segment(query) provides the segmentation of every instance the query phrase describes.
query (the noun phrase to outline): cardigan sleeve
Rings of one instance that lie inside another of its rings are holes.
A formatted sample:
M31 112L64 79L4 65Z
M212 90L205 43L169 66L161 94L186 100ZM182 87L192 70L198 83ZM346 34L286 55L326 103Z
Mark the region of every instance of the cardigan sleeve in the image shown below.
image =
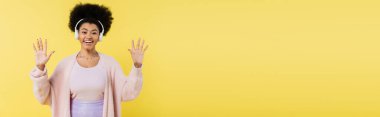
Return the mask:
M142 87L143 80L142 71L142 67L138 68L136 68L133 64L133 66L128 76L125 76L119 64L117 62L116 66L117 66L115 70L116 70L115 76L116 78L116 83L120 83L120 85L118 85L118 87L120 91L121 101L131 101L138 97L141 91Z
M32 80L34 85L33 88L34 95L37 99L42 105L50 105L51 103L51 98L50 94L51 90L51 86L50 82L48 78L46 66L42 72L39 68L36 67L31 71L30 76L31 80Z
M55 85L59 82L63 82L59 79L63 79L63 75L64 67L65 64L64 61L60 61L54 70L53 74L49 77L48 76L46 66L42 72L38 67L34 67L30 74L30 77L33 82L33 92L35 97L38 101L40 103L43 105L51 105L52 101L52 96L54 92L53 90L54 85Z

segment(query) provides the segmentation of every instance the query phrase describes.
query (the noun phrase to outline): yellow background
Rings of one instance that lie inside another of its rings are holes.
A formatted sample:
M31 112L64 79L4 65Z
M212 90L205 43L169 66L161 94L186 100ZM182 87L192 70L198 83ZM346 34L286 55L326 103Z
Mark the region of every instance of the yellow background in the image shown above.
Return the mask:
M134 101L122 104L122 117L380 117L380 111L380 1L375 0L257 0L114 0L110 1L81 1L104 4L110 8L115 19L110 31L103 41L97 47L100 52L110 55L117 59L127 74L132 64L130 56L127 50L131 46L130 41L140 36L144 38L150 46L145 56L144 63L144 86L140 96ZM0 7L0 59L0 117L21 117L25 116L42 117L48 117L51 113L48 106L41 106L34 97L32 91L32 82L29 78L29 73L35 64L32 45L38 37L48 38L49 50L56 50L47 66L50 75L60 59L79 51L80 47L68 27L69 16L70 10L80 1L28 0L22 1L2 0Z

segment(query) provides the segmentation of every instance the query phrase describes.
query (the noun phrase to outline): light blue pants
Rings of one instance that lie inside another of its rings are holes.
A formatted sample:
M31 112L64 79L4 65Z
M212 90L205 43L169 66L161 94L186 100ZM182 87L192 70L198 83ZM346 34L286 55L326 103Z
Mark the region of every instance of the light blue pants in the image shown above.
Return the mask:
M72 100L71 105L71 117L102 117L103 113L103 106L104 100L101 100L89 102L85 102L76 100Z

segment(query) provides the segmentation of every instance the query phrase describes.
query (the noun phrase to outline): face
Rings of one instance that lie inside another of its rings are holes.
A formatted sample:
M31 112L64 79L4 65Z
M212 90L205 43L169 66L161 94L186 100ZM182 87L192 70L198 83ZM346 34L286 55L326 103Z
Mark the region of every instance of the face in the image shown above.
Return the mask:
M96 24L88 23L83 23L80 27L78 32L79 34L79 41L81 44L81 48L83 49L90 50L94 50L95 48L95 46L99 40L99 30Z

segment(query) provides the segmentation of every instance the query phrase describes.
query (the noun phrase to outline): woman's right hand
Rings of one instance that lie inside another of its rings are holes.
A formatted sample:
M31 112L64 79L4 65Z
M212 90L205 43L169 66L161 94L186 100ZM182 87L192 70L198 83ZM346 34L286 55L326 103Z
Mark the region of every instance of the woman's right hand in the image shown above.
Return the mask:
M49 52L49 54L47 54L47 41L45 38L45 47L43 44L41 38L40 38L36 40L38 41L37 42L36 47L34 43L33 44L35 55L36 65L42 72L44 69L46 64L50 58L51 56L54 52L54 51Z

